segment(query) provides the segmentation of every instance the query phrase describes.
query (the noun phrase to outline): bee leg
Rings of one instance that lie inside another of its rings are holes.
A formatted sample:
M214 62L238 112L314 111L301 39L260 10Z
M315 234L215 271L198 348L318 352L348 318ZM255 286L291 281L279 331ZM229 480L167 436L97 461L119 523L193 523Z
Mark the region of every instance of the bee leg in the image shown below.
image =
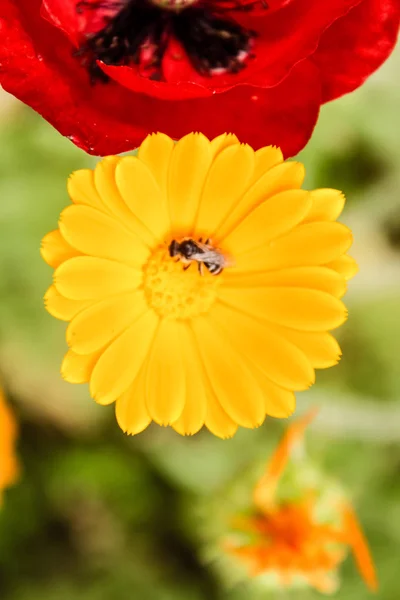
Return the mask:
M202 237L200 237L199 240L200 244L202 241Z
M211 243L211 239L209 238L207 238L207 241L206 239L205 244L209 245Z
M198 265L198 270L201 276L203 276L204 272L203 274L203 270L204 266L203 263L199 262Z
M181 260L179 256L173 261L176 263L180 261Z
M190 264L187 264L183 266L183 270L185 271L190 267L192 263L188 263Z

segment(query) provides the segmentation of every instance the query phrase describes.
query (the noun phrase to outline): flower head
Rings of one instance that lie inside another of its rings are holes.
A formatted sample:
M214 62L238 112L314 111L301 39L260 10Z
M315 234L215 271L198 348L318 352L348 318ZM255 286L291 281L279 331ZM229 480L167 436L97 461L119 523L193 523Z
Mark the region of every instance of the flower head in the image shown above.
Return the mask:
M314 127L321 103L356 89L389 55L396 41L400 17L399 0L309 0L2 0L2 41L0 47L0 84L35 109L76 144L93 154L119 153L136 147L147 133L158 129L176 138L199 128L211 137L233 129L242 140L258 148L267 142L280 146L286 156L294 154L304 146Z
M15 444L17 432L16 423L12 412L6 402L2 391L0 389L0 505L2 498L2 491L16 482L19 472L19 468L17 459L15 453Z
M344 323L347 310L340 299L346 290L346 280L356 272L354 261L345 254L353 241L349 229L335 220L343 208L344 198L340 191L325 189L310 192L300 189L305 174L302 164L283 161L282 152L273 146L254 152L249 145L240 144L235 136L225 134L211 141L200 133L191 133L176 144L164 134L149 135L139 148L137 156L107 157L92 170L74 172L67 185L73 204L62 212L58 229L44 237L42 256L55 269L54 282L46 294L46 307L51 314L70 323L67 330L68 351L62 366L62 375L70 382L90 382L91 394L100 405L116 402L117 419L123 430L133 434L145 429L152 420L161 425L170 425L181 434L194 434L204 425L221 438L232 436L239 425L250 428L259 426L267 415L286 418L295 408L294 391L308 389L314 381L314 369L332 366L340 359L340 347L328 331Z
M356 516L343 491L310 466L302 453L293 463L288 462L300 447L305 428L312 418L314 413L310 413L290 426L275 453L272 457L263 476L254 488L253 507L245 517L235 517L231 534L224 542L224 550L239 564L244 567L248 575L258 579L261 584L289 587L311 586L324 593L332 593L338 586L338 568L345 558L348 549L352 550L360 572L370 590L377 590L377 581L374 566L366 541L358 523Z

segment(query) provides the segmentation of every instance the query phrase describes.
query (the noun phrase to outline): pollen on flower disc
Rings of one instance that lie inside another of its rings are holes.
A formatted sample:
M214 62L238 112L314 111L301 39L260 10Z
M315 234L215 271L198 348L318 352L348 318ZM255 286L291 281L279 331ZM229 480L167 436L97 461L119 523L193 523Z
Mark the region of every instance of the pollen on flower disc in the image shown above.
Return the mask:
M170 257L166 246L160 246L153 252L144 268L144 290L149 305L160 316L164 318L181 319L188 319L198 316L207 312L215 301L217 289L221 282L221 276L216 277L205 271L201 276L194 263L185 271L181 262L175 260Z

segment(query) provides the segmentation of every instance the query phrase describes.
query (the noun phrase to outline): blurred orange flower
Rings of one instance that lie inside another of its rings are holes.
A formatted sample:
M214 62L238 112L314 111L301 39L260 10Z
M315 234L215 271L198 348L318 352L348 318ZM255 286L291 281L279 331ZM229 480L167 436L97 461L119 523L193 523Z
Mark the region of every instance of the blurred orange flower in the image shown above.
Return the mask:
M2 499L2 491L7 487L15 483L19 473L19 467L17 458L15 452L15 444L17 433L17 426L14 416L6 402L3 393L0 388L0 504Z
M336 488L332 494L332 487L323 489L317 485L318 478L307 475L308 484L299 492L294 480L284 482L284 494L280 489L289 461L296 449L301 451L301 443L306 427L315 415L314 410L290 426L267 466L265 473L258 482L253 493L254 506L251 514L234 520L235 536L224 542L224 549L245 567L251 577L264 577L267 582L285 587L309 585L324 593L332 593L338 586L337 569L344 559L348 549L352 551L360 573L370 590L376 590L378 585L374 566L367 543L351 505Z

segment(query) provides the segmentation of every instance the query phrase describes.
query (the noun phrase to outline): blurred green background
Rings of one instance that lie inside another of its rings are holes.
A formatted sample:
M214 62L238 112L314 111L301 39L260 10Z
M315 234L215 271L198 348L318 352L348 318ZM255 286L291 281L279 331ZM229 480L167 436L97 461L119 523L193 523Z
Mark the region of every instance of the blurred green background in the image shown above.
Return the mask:
M7 491L0 515L0 599L5 600L254 600L246 585L230 591L221 584L215 570L201 563L203 524L194 510L256 459L267 459L286 423L272 420L256 431L241 430L232 441L220 441L205 431L189 439L155 426L134 439L124 436L114 420L113 407L98 407L91 401L85 386L73 386L62 381L58 369L65 350L64 325L46 314L41 299L51 280L51 271L39 257L41 236L56 227L58 215L68 201L65 188L66 178L72 170L94 165L96 160L85 155L28 109L0 91L0 376L20 422L19 452L24 471L19 485ZM352 253L358 260L361 268L346 297L351 317L338 333L345 354L339 367L319 373L313 390L298 395L298 412L317 402L323 409L309 432L308 441L314 459L347 487L368 536L377 565L380 582L379 600L395 600L400 597L400 178L400 50L357 92L323 108L315 134L301 157L307 168L307 186L343 188L349 200L342 219L354 229L355 241ZM334 597L343 600L362 600L368 595L350 559L342 566L343 584ZM276 594L290 599L311 600L319 595L312 592Z

